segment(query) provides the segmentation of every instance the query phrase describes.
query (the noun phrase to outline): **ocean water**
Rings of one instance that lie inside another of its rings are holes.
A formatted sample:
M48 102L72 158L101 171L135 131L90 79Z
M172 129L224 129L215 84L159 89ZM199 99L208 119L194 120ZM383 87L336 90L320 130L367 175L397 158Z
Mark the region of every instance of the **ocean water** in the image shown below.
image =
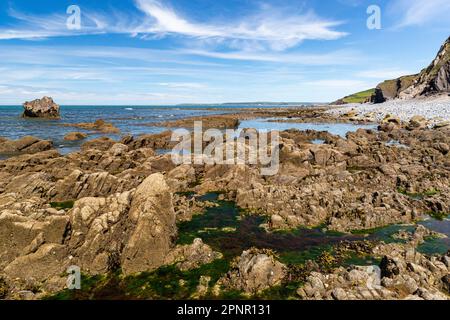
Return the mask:
M77 150L83 141L68 142L63 139L67 133L76 131L89 133L89 139L93 139L103 135L116 139L129 134L136 136L143 134L159 133L167 128L150 125L166 121L182 119L187 117L220 114L232 112L237 108L270 108L277 107L277 105L259 105L251 104L247 105L237 104L238 105L166 106L61 106L61 120L53 120L22 118L21 115L23 110L22 106L0 106L0 137L11 139L17 139L29 135L44 139L52 140L55 146L63 154ZM297 129L301 130L312 129L320 131L326 131L344 136L349 131L354 131L363 126L350 124L315 124L271 122L260 119L243 121L240 127L245 128L251 127L262 130L276 130ZM98 119L102 119L113 124L120 129L121 134L99 134L74 127L69 127L62 125L86 122L93 122ZM288 107L285 105L278 105L278 107Z

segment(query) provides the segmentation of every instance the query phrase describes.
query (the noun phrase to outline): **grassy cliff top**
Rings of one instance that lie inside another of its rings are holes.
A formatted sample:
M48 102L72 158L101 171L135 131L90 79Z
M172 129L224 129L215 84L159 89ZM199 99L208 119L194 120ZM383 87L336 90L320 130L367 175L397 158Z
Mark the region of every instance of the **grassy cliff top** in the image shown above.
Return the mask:
M349 103L363 103L367 101L375 92L375 89L371 89L364 91L360 92L347 96L342 99L343 102L348 104Z

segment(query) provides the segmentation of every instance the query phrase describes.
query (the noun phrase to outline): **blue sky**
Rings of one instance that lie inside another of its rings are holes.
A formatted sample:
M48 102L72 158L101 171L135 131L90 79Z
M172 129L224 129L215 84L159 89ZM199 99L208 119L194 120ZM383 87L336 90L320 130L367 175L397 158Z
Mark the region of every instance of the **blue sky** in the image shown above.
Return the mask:
M373 87L382 80L418 72L430 63L442 43L450 34L450 0L270 0L266 1L248 0L57 0L2 0L0 7L0 104L16 104L49 94L60 104L135 104L144 105L260 101L331 101L357 91ZM381 30L368 30L366 23L369 16L366 11L371 4L381 7ZM78 5L81 11L81 27L78 31L67 28L67 8L71 5Z

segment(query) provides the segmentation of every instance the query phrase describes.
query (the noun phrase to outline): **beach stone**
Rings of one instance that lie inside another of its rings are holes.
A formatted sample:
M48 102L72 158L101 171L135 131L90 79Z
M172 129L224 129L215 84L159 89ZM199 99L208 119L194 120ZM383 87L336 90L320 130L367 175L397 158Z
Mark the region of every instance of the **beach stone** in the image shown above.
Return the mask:
M37 99L30 102L25 102L23 105L24 111L22 117L38 118L60 119L59 105L56 104L51 97L44 97L41 99Z
M428 123L426 119L422 116L413 116L410 120L408 125L407 128L407 129L412 130L418 129L422 129L426 128Z

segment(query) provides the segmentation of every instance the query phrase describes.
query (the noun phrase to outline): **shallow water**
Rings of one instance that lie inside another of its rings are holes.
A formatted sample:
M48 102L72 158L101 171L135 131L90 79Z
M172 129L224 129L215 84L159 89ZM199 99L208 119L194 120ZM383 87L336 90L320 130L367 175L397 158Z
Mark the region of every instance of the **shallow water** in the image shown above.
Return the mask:
M74 142L70 142L64 141L64 137L67 133L76 131L89 133L89 131L74 127L66 127L61 124L71 124L85 122L93 122L98 119L102 119L113 124L121 130L121 134L90 134L89 139L97 138L100 136L108 136L114 139L118 139L124 135L130 134L135 136L143 134L160 133L166 128L149 126L148 124L180 119L193 116L198 116L212 114L224 113L224 111L210 110L203 108L194 109L185 107L168 107L160 106L156 107L130 106L61 106L61 120L53 120L21 118L21 114L24 109L20 106L0 106L0 137L4 137L10 139L17 139L29 135L44 139L52 140L55 146L63 154L76 150L82 142L78 141Z
M240 211L233 202L225 201L218 201L219 207L208 208L204 214L195 216L191 221L180 223L178 227L179 233L179 244L190 244L196 238L200 238L216 250L223 253L227 259L240 255L243 251L253 247L271 249L280 254L281 261L288 263L300 264L309 259L314 259L324 251L328 250L334 245L345 240L352 241L365 240L379 240L387 242L402 242L391 237L400 230L405 229L410 231L414 230L414 226L393 225L375 230L369 235L360 234L350 235L327 231L319 227L310 229L302 228L287 232L267 232L259 226L265 222L267 218L259 216L242 216ZM439 239L426 242L421 251L431 254L436 253L442 253L443 248L449 249L450 245L445 243L449 239ZM448 229L448 225L442 224L435 220L429 220L422 223L433 230L443 232ZM217 194L209 194L202 200L216 201ZM359 264L373 264L373 259L368 256L368 260L357 260ZM440 231L436 228L444 228Z
M282 131L291 129L295 129L303 131L305 130L326 131L334 135L338 135L344 138L348 132L352 132L356 131L361 128L364 129L377 129L377 125L369 124L370 125L365 124L339 123L302 123L288 122L293 119L281 118L281 120L286 120L286 122L279 122L277 118L267 118L265 119L261 119L247 120L241 121L239 128L241 129L250 128L254 128L258 130L275 130Z
M114 139L120 139L121 136L129 134L135 136L162 132L168 128L150 125L153 123L157 124L165 121L178 120L186 117L212 115L233 112L233 108L254 108L254 105L242 105L228 106L224 109L210 109L214 106L181 106L177 107L169 106L61 106L61 120L53 120L21 118L22 106L0 106L0 137L11 139L16 139L29 135L44 139L52 140L55 146L63 155L78 150L83 141L68 142L63 139L67 133L76 131L90 133L88 140L97 138L101 136L107 136ZM325 124L305 123L271 122L270 119L259 119L242 121L239 128L255 128L259 130L285 130L289 129L326 131L336 135L345 136L347 132L354 131L360 128L373 129L377 127L373 125L362 125L335 123ZM120 129L121 134L101 134L74 127L67 127L62 124L72 124L84 122L93 122L98 119L102 119L113 124ZM8 158L4 154L0 159Z

